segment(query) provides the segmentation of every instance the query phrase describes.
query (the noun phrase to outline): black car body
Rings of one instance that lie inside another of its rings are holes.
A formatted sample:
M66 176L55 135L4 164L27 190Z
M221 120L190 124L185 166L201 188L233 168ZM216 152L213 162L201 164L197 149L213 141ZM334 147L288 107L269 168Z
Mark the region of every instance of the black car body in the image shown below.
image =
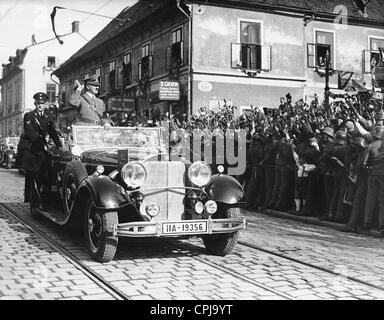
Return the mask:
M239 205L244 195L241 185L232 177L222 174L212 175L210 167L201 160L191 164L178 157L172 157L163 141L161 128L139 128L113 127L108 130L101 127L87 126L72 126L72 140L67 143L68 149L64 154L51 153L50 168L45 181L49 181L49 186L38 186L41 202L40 208L31 207L31 215L37 218L42 215L61 225L70 223L83 226L87 245L93 259L102 262L108 261L114 258L119 237L155 237L160 238L201 236L209 253L220 255L228 254L235 246L240 230L245 228L247 221L239 216Z

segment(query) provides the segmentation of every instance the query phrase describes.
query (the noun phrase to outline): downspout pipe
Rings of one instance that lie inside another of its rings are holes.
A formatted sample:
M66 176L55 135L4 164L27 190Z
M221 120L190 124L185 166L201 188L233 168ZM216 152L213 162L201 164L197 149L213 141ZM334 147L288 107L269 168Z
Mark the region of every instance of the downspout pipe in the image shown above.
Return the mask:
M191 114L192 104L192 74L193 70L192 65L192 15L190 15L180 6L181 2L181 0L176 0L176 3L178 8L188 19L188 32L189 36L188 51L188 63L189 67L188 74L188 86L189 86L187 110L187 118L188 120Z

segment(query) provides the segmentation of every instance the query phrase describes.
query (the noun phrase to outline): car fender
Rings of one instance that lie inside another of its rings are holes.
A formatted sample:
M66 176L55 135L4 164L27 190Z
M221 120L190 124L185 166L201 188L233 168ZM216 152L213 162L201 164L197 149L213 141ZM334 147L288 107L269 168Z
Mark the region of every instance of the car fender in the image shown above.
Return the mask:
M107 176L102 175L98 176L91 176L82 181L78 189L77 194L76 201L82 201L83 190L85 187L88 191L96 208L102 210L115 210L130 204L130 200L128 196L124 191L124 189L117 184Z
M212 175L210 182L206 185L205 190L210 197L217 202L220 202L225 204L232 205L238 203L244 196L244 191L240 183L234 178L228 175L221 174L217 175Z

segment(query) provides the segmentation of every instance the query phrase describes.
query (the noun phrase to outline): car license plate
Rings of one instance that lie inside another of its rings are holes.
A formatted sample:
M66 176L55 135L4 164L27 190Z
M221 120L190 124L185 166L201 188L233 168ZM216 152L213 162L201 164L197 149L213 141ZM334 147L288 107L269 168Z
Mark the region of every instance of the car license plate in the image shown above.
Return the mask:
M202 221L198 222L185 222L163 223L162 226L162 233L165 234L189 234L202 233L206 233L208 232L207 225L207 221Z

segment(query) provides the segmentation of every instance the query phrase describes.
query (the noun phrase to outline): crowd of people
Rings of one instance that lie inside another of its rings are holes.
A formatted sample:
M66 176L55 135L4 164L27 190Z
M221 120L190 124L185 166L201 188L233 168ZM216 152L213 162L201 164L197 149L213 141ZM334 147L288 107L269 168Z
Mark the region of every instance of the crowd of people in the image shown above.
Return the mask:
M317 97L309 104L301 100L293 103L290 93L281 99L278 108L267 108L251 107L251 110L237 115L236 108L227 104L218 110L212 111L202 107L199 113L187 119L185 115L176 114L169 119L171 130L188 130L201 129L210 132L216 130L245 129L247 133L246 170L242 175L235 177L243 184L249 209L259 210L272 209L288 212L296 215L317 217L322 220L332 221L346 224L345 231L355 231L359 228L364 229L377 229L384 233L384 125L383 100L375 97L374 93L368 91L347 93L342 95L331 95L331 102L328 108L319 104ZM158 126L167 119L167 115L156 120L149 121L133 113L126 120L128 125Z

